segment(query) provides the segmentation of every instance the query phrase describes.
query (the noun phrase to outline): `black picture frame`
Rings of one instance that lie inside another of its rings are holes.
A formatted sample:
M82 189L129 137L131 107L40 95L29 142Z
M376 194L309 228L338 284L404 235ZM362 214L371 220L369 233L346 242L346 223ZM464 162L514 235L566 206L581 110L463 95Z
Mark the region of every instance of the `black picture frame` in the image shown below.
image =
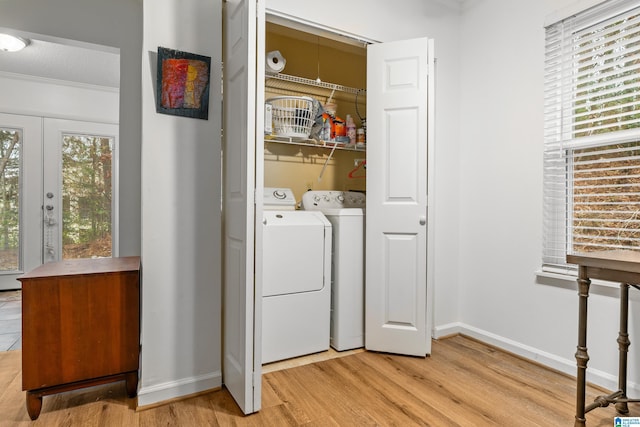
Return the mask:
M163 47L158 47L157 62L156 111L159 113L208 120L211 57L171 49Z

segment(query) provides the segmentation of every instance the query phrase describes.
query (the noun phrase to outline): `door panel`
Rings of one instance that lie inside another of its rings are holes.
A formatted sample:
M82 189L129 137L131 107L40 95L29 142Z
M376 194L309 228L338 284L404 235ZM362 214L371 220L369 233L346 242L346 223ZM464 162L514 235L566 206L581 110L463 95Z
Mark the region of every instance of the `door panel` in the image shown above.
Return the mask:
M256 57L257 53L256 28L260 4L253 0L230 0L224 3L223 15L224 23L224 83L223 123L224 135L223 145L224 195L223 219L224 223L224 272L223 281L224 309L223 352L223 382L245 414L260 410L260 391L259 352L257 357L258 367L254 382L255 357L261 337L259 328L255 328L255 312L260 312L260 294L255 292L255 265L254 246L255 228L256 142Z
M419 356L425 356L430 350L430 340L427 324L427 203L428 83L429 75L427 38L370 45L367 54L367 137L368 141L367 162L366 267L366 300L365 345L370 350Z
M384 256L387 263L385 267L388 277L384 280L387 303L385 307L385 325L396 328L415 328L420 318L420 309L416 305L415 295L420 291L416 288L420 285L417 279L420 272L415 270L418 263L416 258L418 241L416 235L390 234L385 234Z
M119 129L117 125L59 119L44 118L44 163L43 168L44 262L59 261L63 259L117 256L117 211L114 207L117 199L117 142Z
M420 155L417 131L414 126L418 121L418 111L414 108L385 111L386 127L390 135L399 136L394 139L392 149L389 151L384 173L387 178L386 189L386 200L391 201L416 203L419 198L417 193L419 182L420 160L415 156Z
M0 290L19 289L21 283L15 279L22 274L38 266L42 263L42 137L42 119L37 117L4 114L0 114L0 132L2 132L2 149L0 153L0 188L2 232L0 239Z

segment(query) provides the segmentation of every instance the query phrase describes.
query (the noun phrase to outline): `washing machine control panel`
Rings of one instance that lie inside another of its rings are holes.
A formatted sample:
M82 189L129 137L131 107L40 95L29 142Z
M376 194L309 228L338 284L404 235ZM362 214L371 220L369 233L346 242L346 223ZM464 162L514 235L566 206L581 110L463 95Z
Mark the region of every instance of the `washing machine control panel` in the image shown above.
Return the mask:
M341 209L339 208L366 208L366 197L364 193L349 191L344 192L340 191L308 191L302 195L302 208L306 210Z

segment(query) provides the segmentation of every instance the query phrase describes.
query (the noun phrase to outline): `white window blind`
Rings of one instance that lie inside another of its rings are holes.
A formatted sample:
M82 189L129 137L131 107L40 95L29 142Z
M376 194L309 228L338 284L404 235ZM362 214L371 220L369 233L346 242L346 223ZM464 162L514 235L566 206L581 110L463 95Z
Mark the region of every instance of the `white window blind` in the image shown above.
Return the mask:
M566 253L614 249L640 249L640 4L636 1L611 0L545 28L545 83L543 267L545 271L568 272L574 267L565 265Z

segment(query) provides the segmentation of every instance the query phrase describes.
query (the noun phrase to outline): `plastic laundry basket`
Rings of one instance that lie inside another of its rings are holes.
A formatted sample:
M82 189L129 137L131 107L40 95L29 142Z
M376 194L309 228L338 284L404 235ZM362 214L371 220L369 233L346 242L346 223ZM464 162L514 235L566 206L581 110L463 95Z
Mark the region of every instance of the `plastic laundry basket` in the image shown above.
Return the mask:
M308 139L315 119L314 102L313 98L307 97L281 96L267 99L266 102L272 105L272 114L274 133L276 136L295 139Z

